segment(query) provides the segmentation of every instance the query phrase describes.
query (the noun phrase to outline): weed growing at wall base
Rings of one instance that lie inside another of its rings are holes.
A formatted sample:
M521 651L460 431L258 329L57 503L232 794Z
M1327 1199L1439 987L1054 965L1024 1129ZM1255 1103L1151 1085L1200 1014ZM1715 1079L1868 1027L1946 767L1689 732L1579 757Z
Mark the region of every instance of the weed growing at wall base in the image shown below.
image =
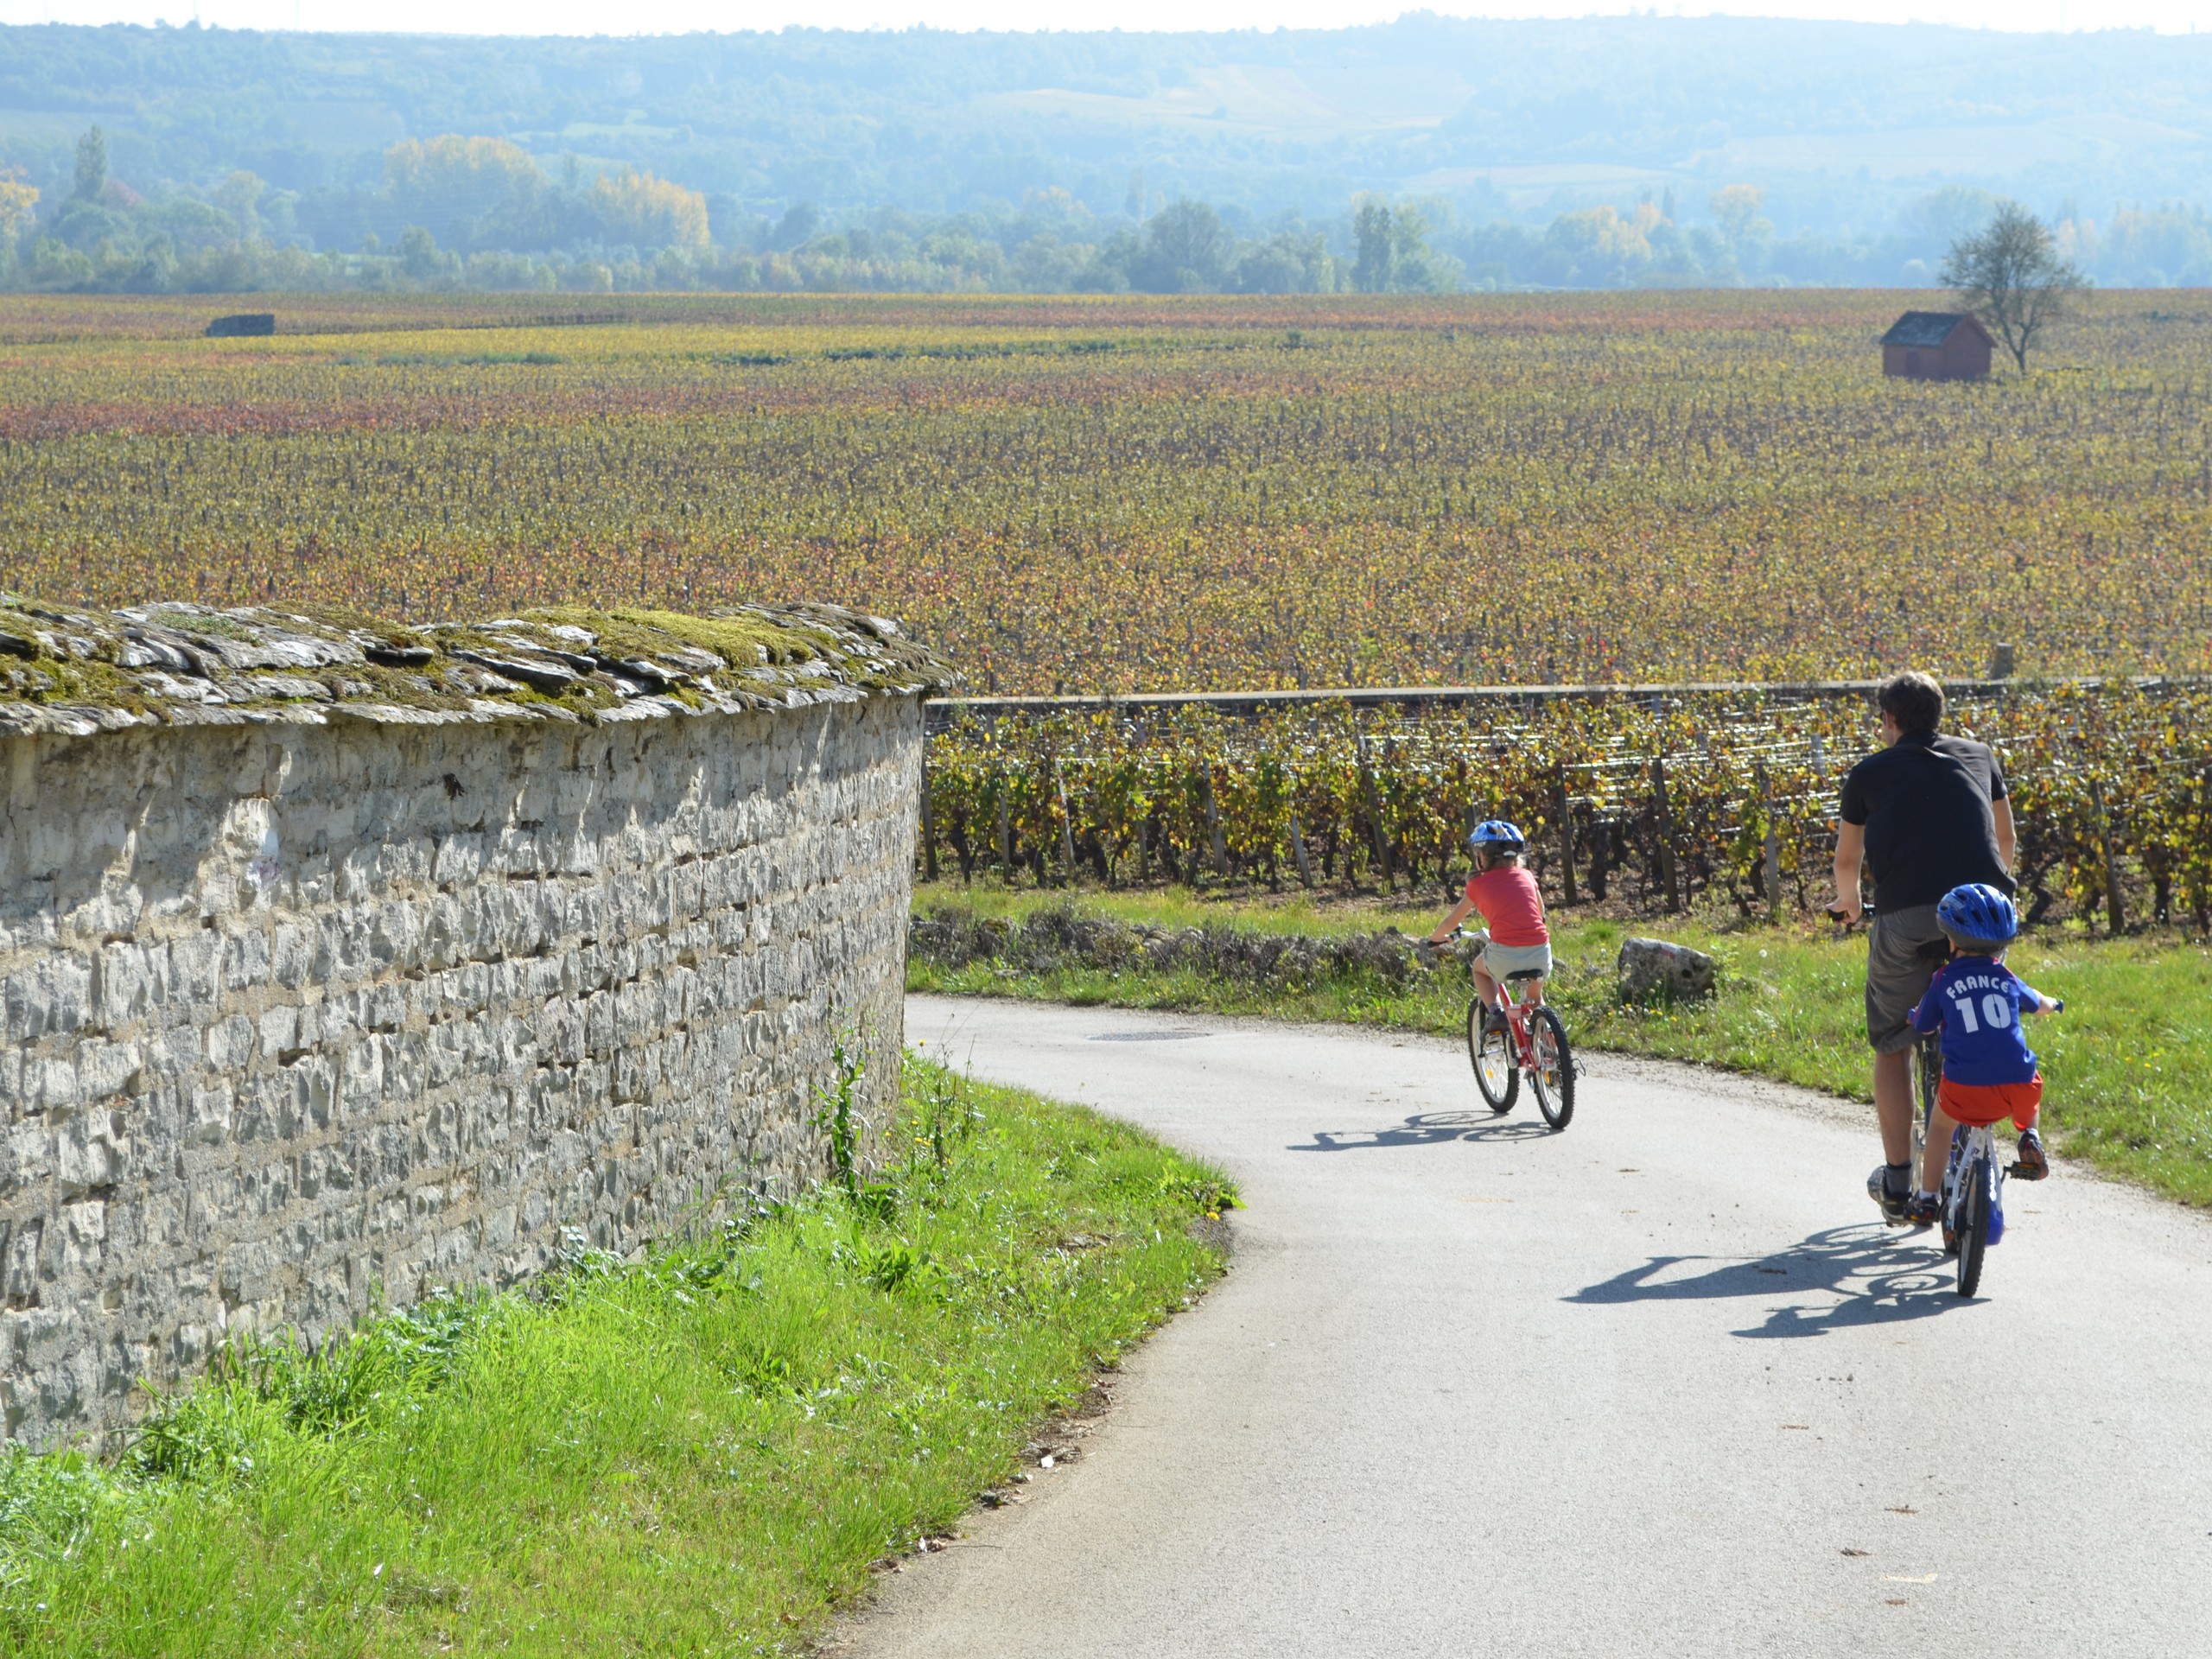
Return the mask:
M1221 1179L1121 1125L909 1059L906 1113L861 1205L837 1188L632 1267L585 1249L531 1294L441 1299L308 1359L273 1345L237 1348L214 1376L162 1404L119 1462L16 1453L0 1459L0 1649L33 1655L768 1654L802 1651L836 1605L865 1586L870 1565L942 1531L1009 1469L1029 1427L1220 1270L1220 1255L1192 1231L1226 1197Z

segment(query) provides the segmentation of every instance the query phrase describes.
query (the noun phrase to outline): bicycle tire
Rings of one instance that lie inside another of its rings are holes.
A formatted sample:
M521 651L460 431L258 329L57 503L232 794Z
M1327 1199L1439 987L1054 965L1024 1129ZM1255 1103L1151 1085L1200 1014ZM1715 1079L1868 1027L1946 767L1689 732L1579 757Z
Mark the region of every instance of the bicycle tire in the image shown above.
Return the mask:
M1991 1215L1994 1202L1994 1166L1987 1156L1977 1156L1966 1172L1964 1211L1960 1230L1957 1295L1971 1299L1978 1290L1988 1242Z
M1539 1109L1546 1122L1555 1131L1563 1130L1572 1120L1574 1108L1574 1065L1569 1042L1560 1018L1548 1006L1537 1008L1531 1017L1531 1042L1538 1064L1530 1072L1530 1082Z
M1481 1020L1484 1005L1479 997L1471 1000L1466 1021L1467 1046L1479 1094L1495 1116L1510 1112L1517 1096L1520 1074L1513 1061L1510 1030L1501 1029L1484 1032Z

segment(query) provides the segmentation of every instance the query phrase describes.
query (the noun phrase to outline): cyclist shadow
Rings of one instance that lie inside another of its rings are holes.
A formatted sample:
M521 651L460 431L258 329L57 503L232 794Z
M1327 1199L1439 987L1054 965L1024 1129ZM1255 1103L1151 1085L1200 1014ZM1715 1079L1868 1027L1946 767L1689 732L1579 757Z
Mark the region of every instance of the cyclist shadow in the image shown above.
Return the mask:
M1346 1131L1315 1130L1310 1142L1291 1144L1286 1150L1322 1152L1389 1149L1443 1145L1465 1141L1509 1141L1547 1138L1555 1133L1535 1117L1499 1117L1487 1112L1443 1111L1411 1115L1398 1123L1382 1129Z
M1713 1260L1700 1256L1661 1256L1563 1299L1575 1304L1605 1306L1647 1301L1804 1296L1768 1308L1764 1323L1732 1333L1749 1338L1796 1338L1937 1316L1970 1303L1952 1294L1953 1269L1926 1234L1899 1236L1877 1223L1816 1231L1795 1246L1757 1259L1732 1259L1689 1278L1656 1277L1684 1263Z

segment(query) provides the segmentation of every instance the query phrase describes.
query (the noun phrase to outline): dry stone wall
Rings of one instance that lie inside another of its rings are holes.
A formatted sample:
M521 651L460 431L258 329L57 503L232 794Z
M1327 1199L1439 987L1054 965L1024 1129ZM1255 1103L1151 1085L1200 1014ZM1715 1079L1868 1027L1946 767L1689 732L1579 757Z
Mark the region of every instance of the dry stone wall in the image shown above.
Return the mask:
M437 1286L505 1285L550 1265L570 1236L625 1255L757 1193L790 1191L824 1173L814 1111L840 1031L860 1035L866 1109L880 1123L895 1091L922 726L918 696L851 690L804 705L629 721L515 718L150 727L0 738L7 806L0 828L0 1398L10 1437L42 1446L119 1425L143 1402L138 1382L176 1379L235 1333L289 1328L314 1338Z

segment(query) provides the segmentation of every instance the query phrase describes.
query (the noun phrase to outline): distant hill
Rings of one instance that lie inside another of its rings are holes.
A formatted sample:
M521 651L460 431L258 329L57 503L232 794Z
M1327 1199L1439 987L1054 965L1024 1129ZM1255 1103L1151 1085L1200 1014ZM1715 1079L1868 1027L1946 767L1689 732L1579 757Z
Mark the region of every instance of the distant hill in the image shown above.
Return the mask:
M1675 190L1688 202L1726 182L1760 185L1777 232L1866 233L1890 227L1908 204L1948 183L2019 195L2044 212L2202 197L2212 177L2212 38L2116 31L2059 35L1731 18L1487 22L1416 16L1363 29L1183 35L785 32L620 39L360 35L49 26L0 28L0 160L17 165L52 198L67 188L73 144L89 123L105 129L111 174L140 191L210 187L236 168L301 194L376 187L392 143L453 132L512 138L556 175L569 156L588 173L628 162L707 194L718 209L774 218L802 200L834 213L889 205L921 214L964 211L1058 188L1103 216L1186 195L1255 213L1338 213L1357 190L1443 195L1470 216L1544 219L1573 208Z

